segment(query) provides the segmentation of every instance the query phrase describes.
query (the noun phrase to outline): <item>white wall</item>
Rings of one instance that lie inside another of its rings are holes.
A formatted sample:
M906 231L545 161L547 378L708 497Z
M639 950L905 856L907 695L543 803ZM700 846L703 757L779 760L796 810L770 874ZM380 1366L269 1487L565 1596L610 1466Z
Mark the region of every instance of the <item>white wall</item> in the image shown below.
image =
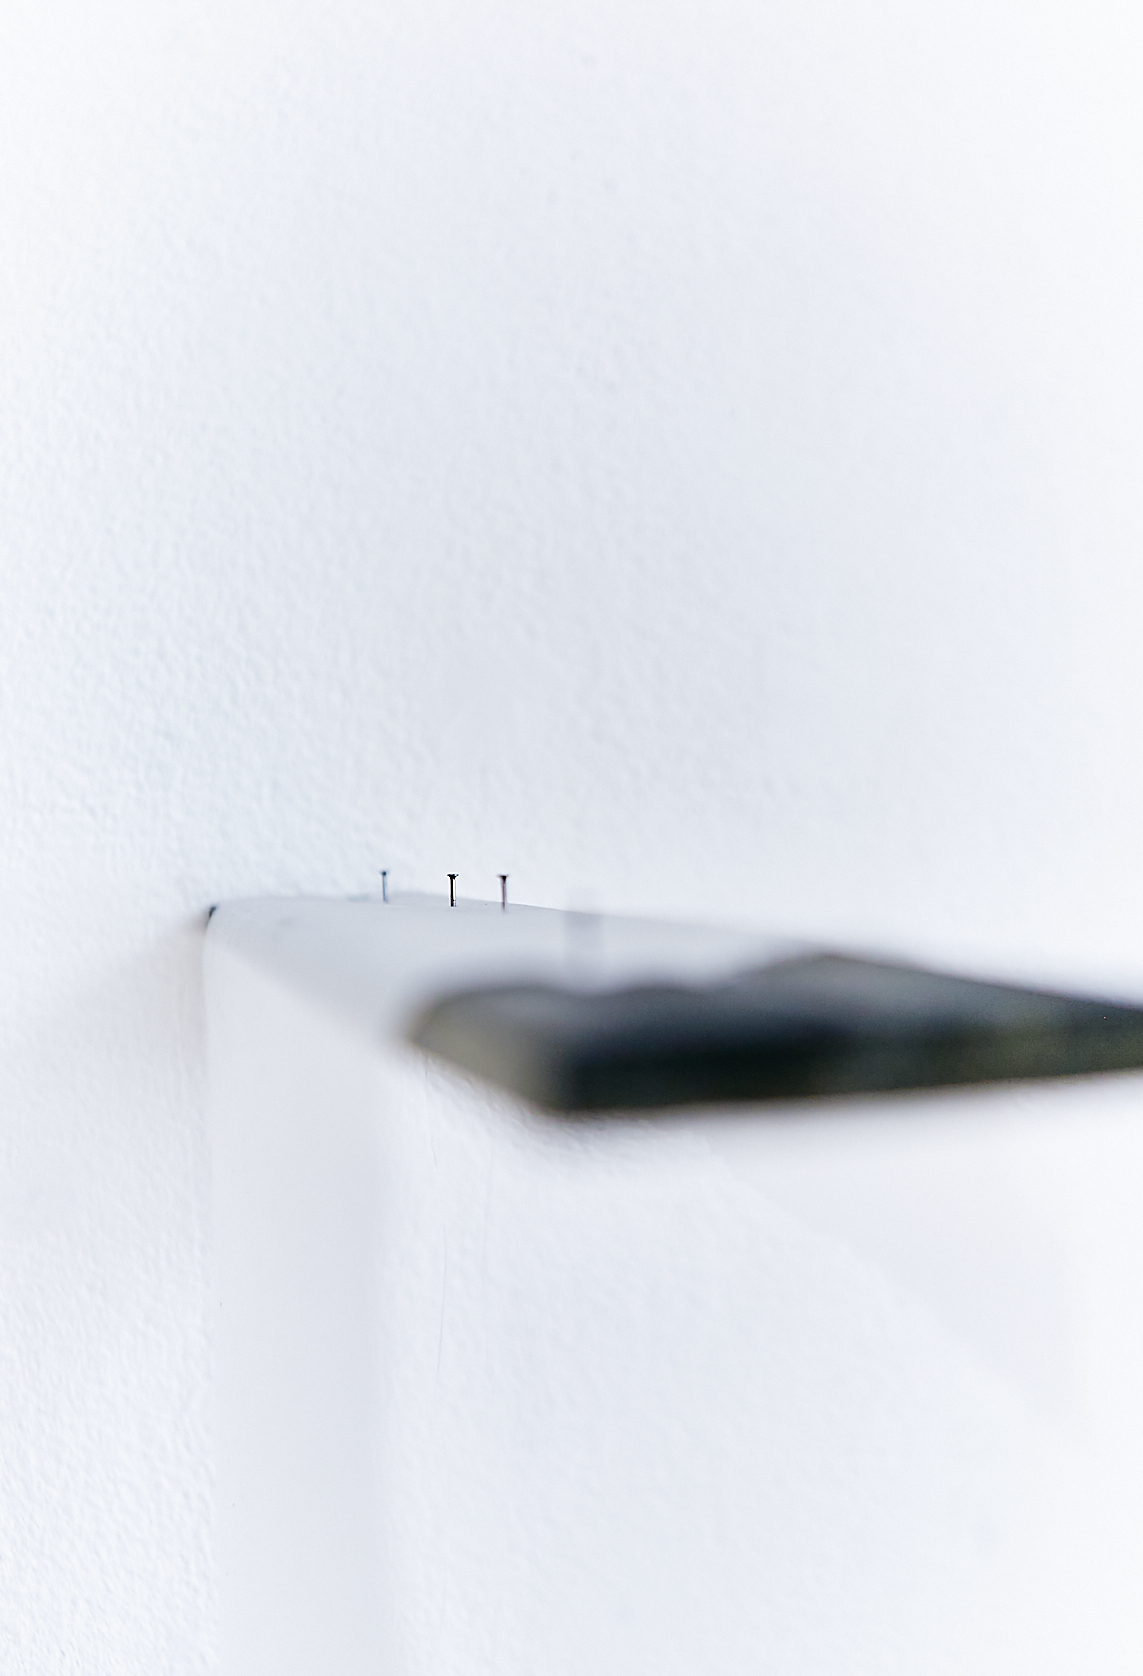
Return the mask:
M200 1119L199 922L208 902L244 893L367 889L381 864L422 885L453 869L479 895L507 868L518 898L563 903L568 893L912 944L1044 951L1078 967L1140 967L1139 774L1143 136L1137 20L1129 6L823 0L409 4L10 0L0 19L0 394L3 1014L0 1589L6 1670L180 1674L211 1665L209 1382L204 1280L208 1176Z

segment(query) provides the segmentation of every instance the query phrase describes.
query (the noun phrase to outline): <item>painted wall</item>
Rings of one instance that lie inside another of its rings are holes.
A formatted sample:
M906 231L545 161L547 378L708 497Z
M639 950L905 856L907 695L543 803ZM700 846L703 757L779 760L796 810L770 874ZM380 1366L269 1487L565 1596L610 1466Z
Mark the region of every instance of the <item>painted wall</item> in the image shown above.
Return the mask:
M211 1667L208 1243L198 979L200 917L211 900L261 892L362 890L385 864L403 881L490 893L506 868L519 898L718 915L909 945L1041 952L1077 969L1139 970L1141 491L1143 124L1139 30L1131 7L860 0L410 4L11 0L0 18L0 727L3 933L0 1626L10 1670L179 1674Z

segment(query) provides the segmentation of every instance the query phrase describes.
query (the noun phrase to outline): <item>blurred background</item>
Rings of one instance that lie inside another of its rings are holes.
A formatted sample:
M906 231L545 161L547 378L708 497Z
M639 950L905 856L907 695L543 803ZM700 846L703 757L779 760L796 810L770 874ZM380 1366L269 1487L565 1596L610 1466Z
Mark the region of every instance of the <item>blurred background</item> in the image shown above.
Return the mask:
M725 919L941 956L1032 963L1127 984L1143 979L1141 708L1143 325L1143 25L1127 3L671 0L468 0L199 0L9 0L0 19L0 924L0 1247L0 1626L11 1671L201 1672L212 1668L209 1226L198 970L208 904L241 895L361 892L391 883L492 897L505 870L516 900Z

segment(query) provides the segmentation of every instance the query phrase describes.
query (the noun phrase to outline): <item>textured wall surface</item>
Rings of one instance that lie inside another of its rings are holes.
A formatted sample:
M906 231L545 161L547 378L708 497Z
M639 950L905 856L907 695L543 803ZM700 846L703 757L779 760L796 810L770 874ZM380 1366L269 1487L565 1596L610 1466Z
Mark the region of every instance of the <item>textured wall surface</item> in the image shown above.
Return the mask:
M382 864L409 884L435 884L449 867L478 895L506 868L519 899L686 911L894 942L1043 950L1077 965L1139 966L1141 483L1143 115L1137 21L1127 5L706 0L669 3L242 0L9 0L0 19L0 910L3 926L0 1074L0 1623L6 1671L185 1675L211 1666L207 1161L201 1125L199 934L205 905L227 895L367 889Z

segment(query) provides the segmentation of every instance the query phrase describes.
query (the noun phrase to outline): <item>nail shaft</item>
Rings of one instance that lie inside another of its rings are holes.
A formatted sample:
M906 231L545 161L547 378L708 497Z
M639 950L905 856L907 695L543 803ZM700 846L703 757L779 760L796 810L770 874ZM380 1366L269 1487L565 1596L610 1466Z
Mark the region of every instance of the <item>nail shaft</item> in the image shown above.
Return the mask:
M502 910L506 912L507 906L507 885L508 875L502 873L499 877L501 890L501 902Z
M458 875L454 873L447 874L450 884L450 907L455 907L455 881Z
M381 870L380 874L382 883L382 898L384 903L388 903L388 891L387 882L388 870Z

